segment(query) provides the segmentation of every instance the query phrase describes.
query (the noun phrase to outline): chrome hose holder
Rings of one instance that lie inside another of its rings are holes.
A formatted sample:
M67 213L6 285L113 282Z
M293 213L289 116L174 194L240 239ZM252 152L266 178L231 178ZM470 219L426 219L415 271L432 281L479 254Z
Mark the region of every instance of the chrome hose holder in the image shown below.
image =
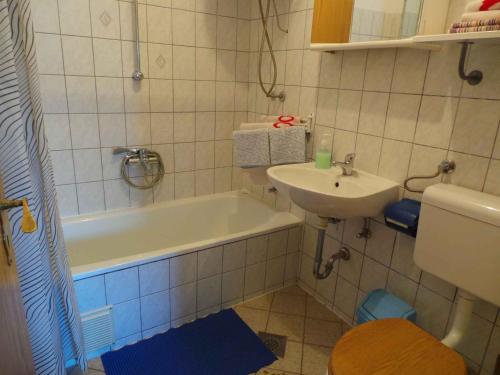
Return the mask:
M159 153L145 148L136 148L114 147L112 151L114 155L124 154L121 164L121 175L127 184L135 188L143 190L152 188L160 182L165 172L163 161ZM146 183L142 185L134 182L131 177L128 170L128 166L140 166L144 171L144 178Z

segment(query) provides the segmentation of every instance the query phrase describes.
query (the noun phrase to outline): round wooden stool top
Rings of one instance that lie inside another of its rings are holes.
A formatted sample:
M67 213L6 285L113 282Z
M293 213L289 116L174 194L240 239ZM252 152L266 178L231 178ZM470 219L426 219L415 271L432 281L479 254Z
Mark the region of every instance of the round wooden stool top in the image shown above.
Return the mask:
M330 374L335 375L384 375L388 374L401 375L463 375L467 373L464 361L460 355L409 321L401 319L385 319L362 324L347 332L337 343L333 350L329 366Z

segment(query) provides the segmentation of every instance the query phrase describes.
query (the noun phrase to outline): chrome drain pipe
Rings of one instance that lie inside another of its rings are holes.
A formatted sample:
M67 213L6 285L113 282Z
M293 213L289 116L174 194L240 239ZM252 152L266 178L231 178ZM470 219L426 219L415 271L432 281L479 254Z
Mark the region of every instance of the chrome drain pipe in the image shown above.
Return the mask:
M335 262L339 260L346 260L346 261L350 259L350 253L349 249L345 247L341 247L338 252L333 254L327 261L322 272L321 273L321 268L323 261L322 257L323 255L323 250L326 231L329 222L337 222L337 219L328 219L320 217L320 221L318 227L318 232L314 264L313 273L316 278L320 280L326 279L331 273L334 267Z

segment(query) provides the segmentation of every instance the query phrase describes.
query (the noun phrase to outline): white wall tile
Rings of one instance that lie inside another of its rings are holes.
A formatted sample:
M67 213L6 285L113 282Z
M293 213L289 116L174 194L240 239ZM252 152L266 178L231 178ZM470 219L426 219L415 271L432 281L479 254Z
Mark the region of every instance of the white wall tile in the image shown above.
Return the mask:
M220 306L221 302L222 284L222 277L220 273L218 275L203 279L198 281L197 288L197 310L204 310L216 306Z
M429 290L424 287L420 286L417 293L415 305L415 309L418 311L417 320L417 324L435 336L440 340L445 334L446 326L449 314L451 310L452 302Z
M207 169L203 170L197 170L195 173L195 195L200 196L212 194L214 193L214 178L215 180L214 174L215 174L213 169Z
M214 142L196 142L196 160L195 165L196 169L206 169L214 167Z
M130 190L128 185L124 181L120 180L105 180L103 183L104 186L105 204L107 210L125 208L130 206Z
M106 297L105 292L104 275L79 280L74 283L75 290L78 302L78 306L81 314L82 313L102 307L106 305Z
M209 277L222 272L222 247L220 246L218 247L202 251L198 253L198 279Z
M175 143L174 148L175 172L182 172L191 171L195 169L195 143Z
M95 72L96 76L100 76L121 77L122 73L121 41L117 40L99 39L95 38L93 41L93 46L95 66Z
M172 320L181 318L191 314L195 313L196 309L196 283L190 283L174 288L170 290L171 306L171 318Z
M388 276L389 268L379 263L374 261L367 257L364 257L363 268L360 281L360 289L365 292L368 293L376 289L385 289L387 281Z
M144 330L168 323L170 322L170 298L169 291L165 290L160 292L141 297L140 301L141 307L141 328Z
M420 103L421 97L416 95L392 94L390 96L387 118L384 135L385 137L397 140L412 142L413 141Z
M58 207L60 213L62 217L69 216L74 216L78 214L78 204L76 190L76 186L73 184L69 185L62 185L56 186Z
M132 268L126 269L105 274L106 293L107 303L110 304L114 304L138 298L139 296L139 287L138 270L136 266Z
M394 271L390 270L387 283L387 291L388 291L403 299L405 301L410 305L414 305L415 298L417 293L418 285L417 283L405 277Z
M173 44L176 45L191 46L195 46L196 34L195 17L195 13L189 11L179 10L173 9L172 14Z
M356 304L356 300L357 292L355 286L354 286L341 277L339 277L336 284L335 295L334 306L338 308L345 314L349 317L353 317Z
M85 182L97 181L102 179L102 171L101 156L100 149L82 149L78 150L73 151L75 170L76 183Z
M122 114L99 114L99 123L100 141L102 147L107 147L125 145L126 143L126 137L125 116Z
M62 44L64 60L64 70L67 75L75 75L90 76L94 75L94 59L92 47L92 39L84 37L62 36Z
M166 8L152 7L148 7L147 17L147 21L148 37L149 42L156 43L171 44L173 39L172 38L172 13L171 9Z
M226 272L234 270L239 268L244 267L245 263L246 251L246 241L235 242L230 244L224 245L223 256L223 271Z
M175 199L188 198L194 196L195 194L194 186L195 182L194 176L194 172L185 172L181 173L175 173Z
M68 109L65 80L64 76L44 75L40 75L39 79L40 83L40 87L42 106L45 113L67 113Z
M115 333L117 340L131 335L136 333L140 333L141 328L140 305L139 299L135 299L133 300L113 305L113 313Z
M358 252L350 248L351 258L347 261L340 261L338 264L338 271L339 275L351 283L355 285L359 285L359 283L363 266L363 256Z
M66 82L68 105L69 113L97 113L95 77L84 77L66 76Z
M68 115L64 114L45 114L44 117L45 132L48 142L50 150L58 150L71 149L71 136Z
M286 257L284 256L279 257L268 260L266 267L266 277L265 286L267 290L277 288L283 286L286 261Z
M75 179L72 150L67 150L65 151L52 151L51 156L52 164L54 172L54 177L56 185L74 183Z
M201 47L216 48L217 44L216 34L217 26L217 17L213 15L202 13L196 13L196 33L195 31L196 46Z
M236 270L225 273L222 276L222 303L225 303L239 300L243 297L244 279L244 271L246 271L242 268L237 270Z
M63 56L62 53L61 38L59 35L36 33L35 36L38 70L40 74L64 74Z
M365 80L364 81L364 89L369 90L389 92L391 87L392 77L395 62L396 50L394 49L372 49L368 51L368 53Z
M151 143L151 135L150 114L126 114L126 123L127 145L145 145Z
M69 1L59 0L58 4L59 6L59 17L62 34L84 36L91 36L90 7L89 0L79 0Z
M335 125L336 128L344 130L356 131L358 127L358 123L360 111L361 103L362 91L339 90L337 113Z
M197 253L191 253L183 256L175 257L170 260L170 287L175 287L180 285L189 283L195 281L197 276Z
M159 261L145 264L139 267L139 272L140 294L142 296L158 292L169 288L169 283L170 279L169 274L169 270L170 264L168 259Z
M85 148L91 148L100 147L99 130L97 115L93 114L70 114L69 118L70 122L72 145L74 149Z
M99 113L124 113L124 103L123 80L122 78L118 78L96 77L97 103Z
M60 33L59 23L58 4L57 0L40 0L31 4L31 8L33 16L34 29L36 32L53 33Z
M367 54L367 50L360 50L356 51L345 51L343 54L342 68L342 72L340 84L340 87L344 89L351 89L358 90L363 88L366 64Z
M383 136L387 111L389 98L389 94L374 92L364 92L362 98L358 132L378 136Z
M495 136L497 132L500 115L500 107L497 102L485 100L461 99L458 107L458 111L454 130L451 141L450 149L456 151L468 153L486 157L490 157L492 154Z
M254 296L255 294L263 292L265 287L266 271L266 262L260 262L247 267L245 270L245 277L244 294L246 299L249 296Z
M268 258L271 259L284 255L286 253L288 237L288 230L284 230L276 232L269 234L268 247Z
M396 59L394 73L391 90L394 92L418 94L422 92L428 62L429 52L424 50L408 49L398 49ZM407 73L412 71L411 75Z

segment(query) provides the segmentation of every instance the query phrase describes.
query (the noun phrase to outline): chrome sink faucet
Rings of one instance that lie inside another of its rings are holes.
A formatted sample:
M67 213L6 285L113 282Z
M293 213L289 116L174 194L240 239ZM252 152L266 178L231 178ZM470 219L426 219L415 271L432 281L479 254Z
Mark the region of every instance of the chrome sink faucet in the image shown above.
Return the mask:
M354 162L356 155L355 153L350 153L345 156L345 158L344 162L338 161L334 161L332 162L332 166L338 166L343 169L342 170L344 176L351 176L354 165Z

